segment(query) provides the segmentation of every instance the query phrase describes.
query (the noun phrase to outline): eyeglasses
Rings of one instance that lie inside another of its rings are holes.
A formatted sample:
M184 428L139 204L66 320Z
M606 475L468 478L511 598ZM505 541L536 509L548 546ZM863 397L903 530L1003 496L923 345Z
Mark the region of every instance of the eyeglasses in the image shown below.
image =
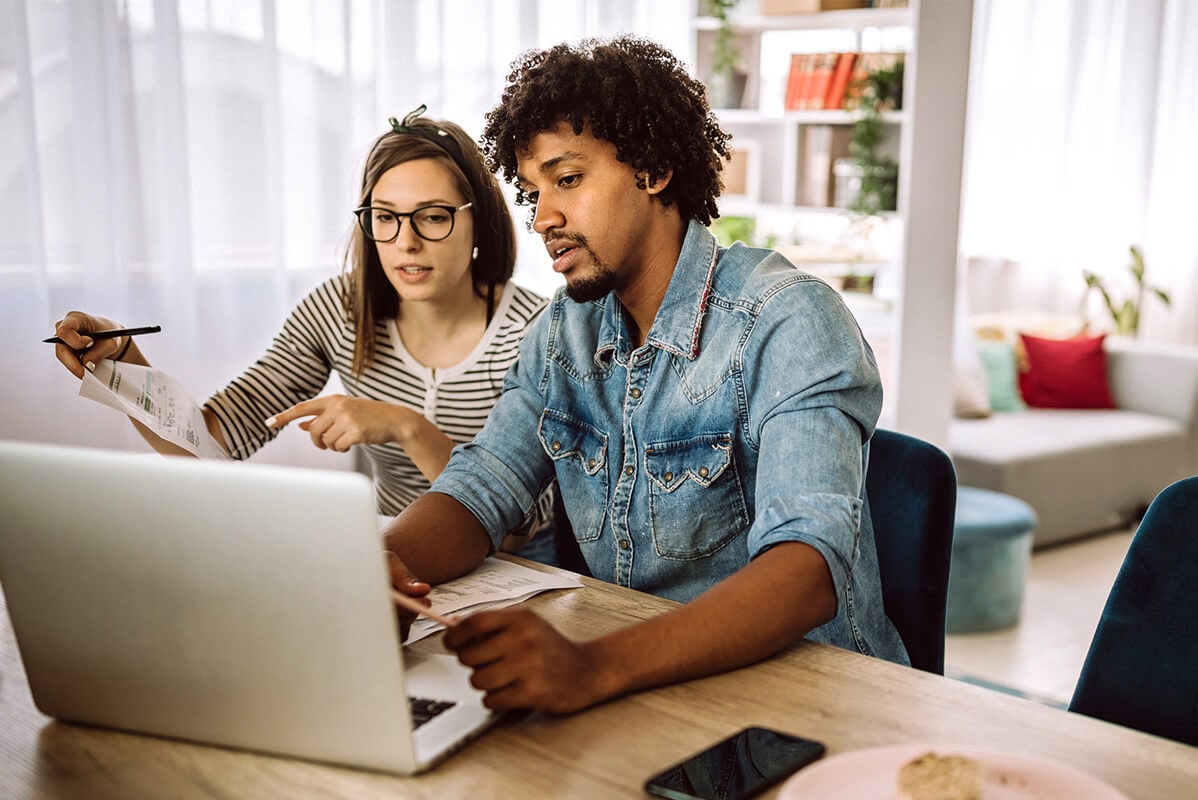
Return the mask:
M394 241L399 234L403 217L409 218L413 231L421 238L427 241L434 242L446 239L453 231L456 212L472 207L471 201L457 207L446 205L431 205L418 208L411 212L403 213L380 207L364 206L353 210L366 237L377 243L388 243Z

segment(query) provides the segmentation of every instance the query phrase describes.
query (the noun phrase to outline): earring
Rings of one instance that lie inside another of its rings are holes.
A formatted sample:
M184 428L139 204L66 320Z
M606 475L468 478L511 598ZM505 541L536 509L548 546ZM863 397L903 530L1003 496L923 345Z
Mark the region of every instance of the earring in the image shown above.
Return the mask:
M478 247L474 245L472 253L472 260L477 260L478 256Z

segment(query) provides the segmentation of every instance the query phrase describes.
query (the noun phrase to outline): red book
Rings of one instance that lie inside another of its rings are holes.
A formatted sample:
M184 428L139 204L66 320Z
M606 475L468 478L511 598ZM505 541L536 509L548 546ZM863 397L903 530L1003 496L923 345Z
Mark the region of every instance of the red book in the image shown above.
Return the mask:
M815 55L810 53L797 54L798 72L795 93L792 104L787 110L800 110L808 107Z
M797 110L802 87L803 71L803 54L796 53L791 55L790 68L788 74L784 106L786 110Z
M821 109L825 107L825 98L831 83L838 54L834 53L815 54L810 82L807 87L805 108L812 109Z
M844 98L858 54L853 52L845 52L838 55L831 81L824 99L824 109L838 109L842 108Z
M848 85L842 99L842 107L848 109L855 109L859 107L863 87L871 71L877 68L877 53L859 53L851 70Z

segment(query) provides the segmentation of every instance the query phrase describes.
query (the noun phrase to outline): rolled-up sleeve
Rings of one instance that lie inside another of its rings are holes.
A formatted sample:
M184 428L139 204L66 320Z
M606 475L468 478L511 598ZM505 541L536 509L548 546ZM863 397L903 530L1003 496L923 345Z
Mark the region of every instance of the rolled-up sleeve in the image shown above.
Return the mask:
M492 550L498 549L506 535L526 533L538 518L538 499L553 479L552 462L542 448L537 433L537 427L544 404L540 380L544 370L544 354L548 331L548 314L542 314L529 330L521 343L518 358L505 376L504 390L491 412L485 425L473 441L456 447L446 467L433 483L430 490L450 495L467 507L483 526L492 542Z
M755 493L757 513L747 539L750 559L780 542L795 541L808 544L823 555L832 577L839 603L848 593L860 543L863 482L862 446L872 434L881 408L882 390L873 354L839 295L820 282L807 279L770 298L762 309L745 350L743 380L749 411L746 434L760 448Z

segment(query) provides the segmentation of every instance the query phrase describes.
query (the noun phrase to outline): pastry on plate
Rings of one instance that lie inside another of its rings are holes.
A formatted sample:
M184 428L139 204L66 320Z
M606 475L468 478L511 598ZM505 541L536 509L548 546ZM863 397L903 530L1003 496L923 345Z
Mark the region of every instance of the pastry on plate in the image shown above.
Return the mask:
M984 775L983 765L973 759L951 755L939 755L933 752L927 752L905 763L900 769L898 776L898 800L980 800Z

